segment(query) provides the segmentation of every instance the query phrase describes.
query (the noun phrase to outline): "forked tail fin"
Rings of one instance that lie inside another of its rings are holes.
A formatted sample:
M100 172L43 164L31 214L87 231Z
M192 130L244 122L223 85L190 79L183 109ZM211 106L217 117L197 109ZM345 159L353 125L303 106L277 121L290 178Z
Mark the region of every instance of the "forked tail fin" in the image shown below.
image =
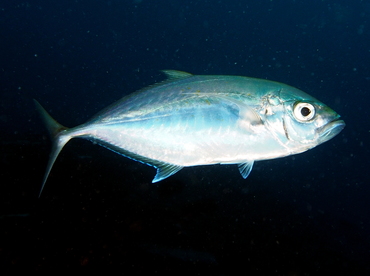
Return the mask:
M36 107L40 114L49 132L52 139L52 144L53 142L52 148L43 181L39 196L40 197L50 172L55 161L60 152L64 146L72 137L72 136L68 134L68 128L63 126L53 119L43 107L35 100L34 100Z

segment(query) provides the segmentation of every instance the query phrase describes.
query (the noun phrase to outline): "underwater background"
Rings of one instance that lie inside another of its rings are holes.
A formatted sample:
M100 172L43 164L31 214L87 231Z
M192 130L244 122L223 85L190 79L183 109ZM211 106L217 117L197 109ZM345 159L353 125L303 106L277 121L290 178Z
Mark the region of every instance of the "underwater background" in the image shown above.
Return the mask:
M0 4L0 275L29 272L52 273L58 272L113 273L133 275L169 274L206 275L314 275L333 272L344 275L370 275L370 179L369 174L370 111L370 2L358 0L262 0L258 1L228 0L179 1L171 0L72 0L37 0L29 1L3 0ZM161 69L183 70L194 74L241 75L279 81L296 87L319 99L341 115L347 126L337 137L305 153L275 160L256 162L251 175L244 181L235 165L188 167L162 182L151 184L155 169L116 154L85 140L74 139L68 143L56 161L42 195L38 197L51 145L47 131L37 113L32 99L37 99L54 118L64 125L72 127L84 122L107 105L134 91L164 79Z

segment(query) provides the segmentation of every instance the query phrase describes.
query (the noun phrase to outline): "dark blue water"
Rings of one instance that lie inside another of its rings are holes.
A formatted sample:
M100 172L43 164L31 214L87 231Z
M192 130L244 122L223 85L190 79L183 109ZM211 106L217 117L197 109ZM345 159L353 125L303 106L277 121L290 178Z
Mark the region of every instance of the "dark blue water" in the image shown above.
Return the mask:
M355 275L369 274L370 242L369 111L370 93L370 4L361 0L323 1L264 0L260 1L172 1L166 0L90 1L26 1L10 0L0 2L0 153L1 167L0 198L0 273L74 271L84 273L118 271L124 274L182 273L204 275L258 274L263 275L314 275L333 272ZM37 198L50 149L50 141L32 102L35 97L58 121L67 126L79 125L112 102L129 93L163 79L160 69L174 69L199 74L243 75L279 81L299 88L319 99L341 114L347 126L336 138L306 153L281 159L256 163L247 181L241 178L235 166L205 166L185 169L163 182L150 184L156 170L77 138L67 145L56 162L41 198Z

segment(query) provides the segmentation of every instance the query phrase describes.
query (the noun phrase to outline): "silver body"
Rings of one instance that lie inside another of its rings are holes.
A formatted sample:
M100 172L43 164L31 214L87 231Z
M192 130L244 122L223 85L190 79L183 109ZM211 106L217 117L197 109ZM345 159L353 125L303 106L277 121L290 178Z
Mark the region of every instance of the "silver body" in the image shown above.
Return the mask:
M53 152L44 181L46 181L47 176L56 157L66 142L73 137L81 137L93 140L106 147L138 161L154 166L159 170L153 182L161 180L176 172L183 167L190 166L214 164L239 164L240 171L244 177L248 176L254 161L282 157L303 152L333 137L343 129L345 123L339 119L339 115L322 103L302 91L284 84L265 80L235 76L215 76L197 75L176 71L163 71L169 76L168 80L127 96L102 111L86 123L77 127L68 129L49 120L45 111L41 110L52 134L56 139ZM305 105L314 109L314 118L308 120L296 112L307 113Z

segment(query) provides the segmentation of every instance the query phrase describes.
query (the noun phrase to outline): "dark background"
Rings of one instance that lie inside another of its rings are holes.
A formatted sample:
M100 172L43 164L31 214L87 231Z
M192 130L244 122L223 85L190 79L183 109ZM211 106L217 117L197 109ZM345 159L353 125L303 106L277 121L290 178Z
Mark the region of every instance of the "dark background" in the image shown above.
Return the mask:
M71 271L85 273L112 271L130 275L164 273L211 275L255 274L264 275L314 275L331 272L355 275L368 275L370 271L369 172L370 2L357 0L327 1L263 0L259 1L227 0L220 1L120 0L30 1L6 0L0 2L0 223L0 275L24 272L42 272ZM235 166L204 166L184 169L163 182L150 184L155 172L153 168L130 160L84 140L73 139L60 154L40 199L38 195L50 148L49 138L31 100L35 97L62 125L75 126L84 122L98 111L124 95L163 79L160 69L176 69L198 74L244 75L283 82L299 88L319 99L340 113L348 126L334 139L308 152L290 157L257 163L247 181L241 178Z

